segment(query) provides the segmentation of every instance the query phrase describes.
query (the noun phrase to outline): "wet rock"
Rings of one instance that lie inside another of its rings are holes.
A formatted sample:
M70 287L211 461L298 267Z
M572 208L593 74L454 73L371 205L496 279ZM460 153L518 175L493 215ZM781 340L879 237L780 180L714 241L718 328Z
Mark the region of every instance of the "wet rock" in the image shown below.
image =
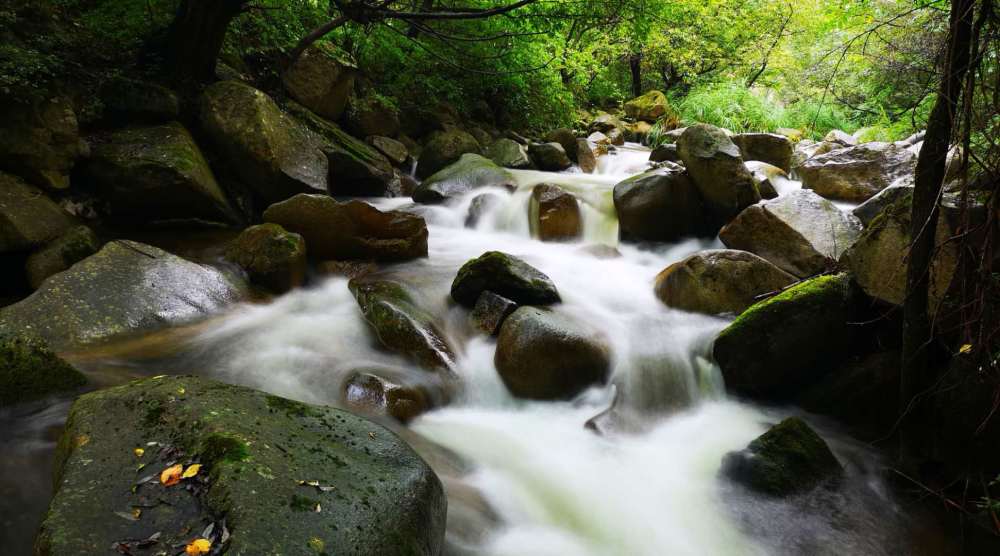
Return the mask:
M796 190L775 199L763 202L748 208L720 231L719 237L728 248L752 252L795 276L808 277L834 267L838 259L858 238L861 232L861 224L855 217L840 210L830 202L807 190Z
M0 334L14 330L28 332L41 338L56 350L64 350L103 340L120 334L146 332L206 316L246 297L246 287L235 278L209 267L193 263L154 247L136 242L119 240L107 243L98 253L47 279L35 293L23 300L0 310Z
M493 144L494 140L494 136L484 129L482 127L469 127L468 131L476 140L484 150Z
M439 203L482 187L501 187L513 189L516 183L512 175L503 168L495 164L490 160L472 153L463 155L459 161L447 167L424 180L416 189L412 195L415 202L428 204Z
M378 265L371 261L346 261L330 260L318 263L316 267L318 272L323 275L340 276L350 279L357 278L379 271Z
M759 201L761 197L754 184L751 175L744 165L738 148L721 129L709 125L699 124L688 128L678 140L678 151L690 176L701 195L706 208L712 217L713 223L721 226L728 222L745 208Z
M114 220L133 223L146 223L160 221L197 220L220 222L231 222L237 217L221 189L201 151L188 131L178 123L173 122L159 126L131 128L112 133L106 141L95 145L91 157L83 167L83 175L96 187L101 199L107 203L109 214Z
M564 315L533 307L521 307L508 317L501 326L494 362L503 381L512 394L518 397L544 400L569 399L591 386L605 383L611 366L610 346L600 333Z
M529 139L513 130L507 130L504 134L506 138L513 140L521 145L526 146L532 142Z
M651 150L649 161L652 162L662 162L667 161L677 163L681 163L681 161L676 144L663 144Z
M607 154L608 148L611 144L610 139L604 133L595 131L587 137L588 142L594 146L594 152L598 155Z
M555 142L547 143L535 143L529 146L529 154L535 166L544 171L561 171L570 167L572 163L562 145Z
M822 276L803 282L777 295L752 306L721 332L714 344L714 356L722 371L727 389L735 394L770 401L787 401L803 388L819 381L849 356L856 328L851 325L856 295L846 274Z
M83 385L86 381L85 377L68 363L50 350L46 344L40 340L21 335L0 335L0 408L35 400L57 392L71 390Z
M400 129L400 123L397 108L389 102L386 98L379 95L370 94L366 96L355 96L351 98L344 119L347 130L357 137L380 136L392 137L398 134Z
M432 408L433 404L430 394L420 384L406 384L383 375L390 375L385 370L377 368L373 369L362 369L351 373L345 381L341 394L341 398L346 407L356 413L391 417L402 423L407 423L416 417Z
M58 97L26 105L15 102L6 102L0 112L0 168L22 177L31 184L48 189L59 190L69 187L69 174L77 159L84 154L86 146L80 139L77 119L71 103L65 98Z
M500 195L489 193L485 193L475 196L470 203L465 222L466 227L474 228L477 227L483 216L501 204L503 200Z
M576 135L571 129L565 128L558 128L549 132L543 140L547 143L556 143L560 144L571 161L577 160L577 139Z
M267 203L278 202L299 193L327 191L329 164L316 139L306 128L282 112L270 97L258 90L240 82L224 81L213 84L204 90L200 103L200 122L204 131L234 173Z
M767 163L777 167L786 172L790 171L793 152L793 146L791 141L783 135L767 133L745 133L732 136L732 140L740 150L745 161L758 161Z
M654 123L664 117L673 114L665 95L660 91L656 90L652 90L644 94L629 101L624 104L624 110L627 117L637 120Z
M328 196L301 194L270 206L263 214L263 221L278 224L288 231L301 235L305 240L309 256L320 259L360 259L380 261L402 261L427 256L427 244L428 232L423 217L400 211L381 211L366 203L355 200L339 202Z
M534 165L528 155L526 148L518 142L508 138L501 138L494 142L485 151L485 156L498 165L506 168L521 169L526 169L530 168Z
M577 140L577 146L576 148L578 164L582 172L587 173L593 173L597 166L597 152L593 145L586 139L581 138Z
M784 420L750 443L744 451L727 453L723 461L721 473L730 479L756 492L772 496L787 496L808 491L827 481L835 479L843 473L843 468L821 437L799 418L792 417Z
M578 202L574 196L555 185L549 184L539 184L533 188L529 211L532 216L532 223L536 229L537 237L543 241L567 241L579 237L582 231L582 219Z
M786 172L778 167L763 162L755 161L746 161L745 166L750 171L754 182L760 192L762 199L769 200L779 197L779 187L783 190L787 190L797 187L791 181Z
M808 160L815 156L821 155L843 147L840 143L822 142L818 142L808 139L804 139L795 144L793 152L792 163L792 168L797 172L798 168Z
M797 395L794 403L810 412L835 417L839 422L850 426L852 434L859 435L860 439L869 441L883 438L893 427L899 415L896 401L899 395L899 376L901 353L894 350L874 353L851 359L827 375L824 379Z
M754 254L743 251L727 250L710 250L697 253L668 267L656 277L655 292L658 298L668 306L688 311L711 314L732 313L740 314L755 303L759 296L778 291L794 282L794 277Z
M797 170L802 179L803 188L811 189L823 197L854 202L862 202L870 198L880 191L898 182L912 179L916 164L916 155L904 148L899 148L887 143L867 143L853 147L838 149L825 154L815 156L804 162Z
M853 135L840 130L835 129L830 131L823 139L824 142L835 143L848 147L858 145L859 143L858 139Z
M482 291L472 310L471 319L479 329L488 334L493 336L497 335L504 320L518 308L516 303L504 297L489 291Z
M26 269L29 285L36 290L48 277L69 268L74 264L97 252L102 246L94 233L89 227L80 225L71 229L63 235L49 243L29 256L26 263Z
M669 163L665 166L627 179L614 186L613 199L619 222L621 239L636 241L655 241L672 242L684 237L700 235L705 231L703 205L698 191L685 169Z
M612 129L606 133L606 134L611 145L617 146L621 146L625 144L625 133L620 129Z
M61 236L75 225L72 217L51 200L40 190L9 174L0 173L0 253L26 251L42 245Z
M491 291L522 305L545 305L560 302L560 295L549 277L517 257L496 251L490 251L477 258L469 261L460 268L451 287L451 296L458 303L467 307L473 307L483 291Z
M346 108L358 72L357 68L349 58L330 43L318 42L307 48L295 62L282 76L284 87L291 97L318 115L330 120L338 120Z
M427 178L458 161L464 155L470 153L478 155L481 151L481 147L476 139L471 134L459 129L452 129L447 131L434 132L424 146L419 159L417 169L417 176L421 178Z
M866 227L870 225L872 221L889 207L902 199L911 197L913 188L903 185L887 187L869 199L852 210L852 214Z
M592 134L596 132L599 132L606 135L613 130L620 130L623 124L618 117L607 113L599 113L591 122L588 127L588 132Z
M159 530L159 547L184 546L211 524L216 524L210 535L218 546L224 519L229 536L227 554L259 554L288 552L336 554L437 555L443 544L447 504L441 482L427 464L401 439L380 425L336 408L307 405L254 390L194 377L157 377L83 395L72 407L56 462L56 492L36 543L36 553L49 556L105 553L116 541L144 539ZM174 460L202 464L197 476L169 488L159 484L159 472ZM113 509L129 512L132 507L142 507L141 519L134 521L115 517ZM138 459L133 449L144 445L146 453ZM147 465L141 472L134 471L138 461ZM150 441L161 441L161 446L148 447ZM153 481L136 484L149 474Z
M412 293L402 283L372 275L350 280L349 287L361 309L362 314L380 343L389 350L399 353L429 370L447 370L452 368L455 360L454 351L431 314L419 306Z
M180 99L174 91L154 83L116 76L101 86L100 94L104 107L105 117L116 123L127 124L141 122L155 124L176 121L180 116Z
M267 288L276 293L284 293L304 283L307 268L306 245L301 235L288 232L278 224L268 223L249 227L243 231L226 250L227 258L245 270L251 282Z
M391 138L383 136L369 136L367 141L387 158L396 166L402 166L409 158L409 153L406 145L401 142Z

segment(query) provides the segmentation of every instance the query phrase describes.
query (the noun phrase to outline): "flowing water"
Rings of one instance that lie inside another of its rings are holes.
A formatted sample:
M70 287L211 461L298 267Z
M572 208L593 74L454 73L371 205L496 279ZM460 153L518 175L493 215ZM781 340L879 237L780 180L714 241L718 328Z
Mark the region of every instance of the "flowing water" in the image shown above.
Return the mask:
M611 193L615 183L645 169L649 151L631 145L601 159L597 174L516 171L517 191L478 190L445 206L412 206L408 199L376 199L376 206L416 211L428 220L429 258L385 269L415 289L422 305L441 316L442 329L458 350L456 371L465 386L449 406L424 414L410 425L415 444L443 446L460 471L442 470L449 493L449 543L453 554L516 555L597 555L890 554L921 553L910 541L916 521L897 505L879 478L879 456L820 420L811 418L849 470L842 487L784 501L759 500L716 476L724 453L741 448L790 411L767 409L725 398L720 372L707 359L713 339L727 320L668 309L653 296L653 277L665 267L698 250L722 246L716 241L690 240L667 246L619 245ZM378 349L343 278L328 278L264 304L245 304L199 326L161 334L120 348L78 355L76 362L106 382L162 372L193 372L314 403L337 404L342 381L348 371L367 364L393 368L413 380L429 375L398 357ZM460 264L491 249L520 256L552 277L564 301L556 309L600 328L613 348L614 368L610 386L590 390L571 402L528 402L510 397L493 367L494 339L473 332L466 310L447 304L449 286ZM0 414L0 448L12 455L0 469L6 475L34 465L33 484L1 479L0 517L14 555L26 549L49 492L43 476L49 471L55 426L64 418L67 401ZM529 203L532 186L544 182L557 184L578 196L584 219L584 237L575 243L544 243L532 238ZM497 198L472 228L465 225L472 198L484 193ZM584 425L611 405L618 392L615 410L600 422L601 435ZM783 193L799 185L790 181L780 186Z

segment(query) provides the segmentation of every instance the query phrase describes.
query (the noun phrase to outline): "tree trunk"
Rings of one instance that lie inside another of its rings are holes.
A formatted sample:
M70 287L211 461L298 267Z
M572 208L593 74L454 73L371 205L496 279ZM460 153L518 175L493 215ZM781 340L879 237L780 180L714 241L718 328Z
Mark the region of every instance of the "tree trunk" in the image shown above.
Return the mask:
M217 59L221 50L228 26L250 0L183 0L179 6L170 30L167 58L170 69L177 80L184 82L206 82L214 79Z
M641 53L634 53L629 56L629 62L632 84L632 92L633 98L643 95L642 94L641 67L642 55Z
M966 72L970 62L971 32L976 0L952 0L947 51L937 98L928 121L927 130L916 168L911 217L911 242L907 270L907 286L904 307L903 342L900 381L900 410L908 412L902 419L900 433L900 455L903 460L912 459L916 454L917 439L924 429L926 409L919 401L919 395L933 384L933 376L929 370L928 357L933 334L928 313L929 299L930 268L935 248L935 237L939 208L938 203L945 175L947 155L952 139L952 132Z

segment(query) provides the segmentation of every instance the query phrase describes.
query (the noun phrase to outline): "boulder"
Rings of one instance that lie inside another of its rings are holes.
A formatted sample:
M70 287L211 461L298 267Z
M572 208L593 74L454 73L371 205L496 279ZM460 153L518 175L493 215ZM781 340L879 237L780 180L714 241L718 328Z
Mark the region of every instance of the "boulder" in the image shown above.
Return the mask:
M543 183L533 187L529 210L532 217L531 222L538 238L544 241L561 241L572 240L580 236L582 232L582 219L578 202L574 196L556 185Z
M0 335L13 330L30 333L43 339L55 350L67 350L123 334L146 332L204 317L246 297L246 286L233 277L212 268L191 262L152 246L131 241L119 240L110 242L97 253L74 265L70 269L50 277L28 298L0 310Z
M598 155L603 154L607 154L608 148L611 144L611 142L607 135L604 132L594 131L587 137L587 141L595 147L594 150Z
M201 151L188 131L177 122L151 127L129 128L112 133L105 141L95 144L91 157L83 167L83 175L92 183L107 206L108 214L116 221L143 224L160 221L194 220L229 222L236 218L235 213L215 178Z
M50 350L43 341L26 336L16 335L8 336L0 336L0 409L20 403L31 401L59 392L76 389L86 383L86 378L72 366Z
M68 99L57 97L48 100L27 104L5 102L0 114L0 169L19 175L34 185L53 190L60 190L69 187L69 174L77 159L85 153L86 145L80 140L78 122L72 105Z
M856 207L851 211L853 215L859 219L863 226L868 227L874 219L898 201L912 196L913 188L905 185L889 186Z
M468 129L469 134L473 136L480 145L483 150L489 147L495 141L494 136L484 129L483 128L474 126Z
M404 424L432 408L434 404L431 395L422 384L408 384L394 376L400 373L391 373L386 369L373 368L356 370L350 373L344 382L341 393L341 399L345 407L355 413L379 416L390 417Z
M100 249L101 244L97 237L89 227L81 225L71 229L63 235L31 254L26 261L26 269L28 282L32 289L37 289L50 276L68 269L74 264L96 253Z
M577 140L577 149L576 147L578 165L583 173L592 173L596 170L597 164L597 152L593 145L586 139L582 138Z
M650 153L649 162L671 162L678 163L682 162L677 148L676 144L669 144L665 143L654 148Z
M139 553L145 539L156 533L154 549L176 553L197 537L205 537L228 554L332 554L437 555L443 546L447 504L441 482L428 465L402 440L383 426L336 408L308 405L249 389L189 376L161 376L83 395L72 406L56 459L55 495L36 542L36 554L50 556L109 553L114 545L118 552ZM171 486L162 483L160 473L176 463L186 470L196 463L195 475ZM113 513L121 507L120 515L133 517L132 508L141 508L138 519L122 519Z
M833 268L840 257L858 238L861 232L861 224L854 216L840 210L830 202L807 190L795 190L775 199L766 201L747 208L719 232L720 239L728 248L752 252L795 276L807 277Z
M841 144L840 145L849 147L858 145L859 143L858 139L853 135L838 129L829 131L823 140L824 142Z
M577 158L577 139L576 135L571 129L565 128L558 128L551 131L545 136L544 141L548 143L557 143L562 146L567 156L574 162Z
M731 250L709 250L697 253L667 267L656 277L655 292L658 298L668 306L692 312L712 314L731 313L740 314L756 302L761 296L778 291L794 282L796 278L750 252Z
M793 182L785 171L773 165L757 161L747 161L744 166L750 171L754 182L763 199L768 200L778 197L781 192L786 192L802 188L798 184Z
M636 241L653 241L672 242L684 237L700 235L704 232L704 212L700 195L685 169L669 163L664 166L627 179L617 184L613 191L613 199L619 222L621 239Z
M455 360L455 352L440 329L433 315L418 305L414 296L403 283L373 275L369 275L350 280L349 287L357 302L364 318L381 344L388 349L404 356L428 370L447 371L453 367Z
M352 97L345 114L345 126L349 132L358 137L377 135L392 137L397 135L400 130L400 123L396 106L383 96L375 94L370 94L363 97L356 96Z
M759 201L761 197L753 182L751 175L744 165L739 150L722 129L710 125L700 124L688 128L677 141L678 152L690 176L701 195L707 210L711 216L713 225L720 226L728 222L745 208Z
M651 90L643 95L626 102L624 106L625 115L630 118L647 122L654 123L666 116L673 114L666 96L661 91L655 90Z
M63 235L74 226L74 219L38 189L9 174L0 173L0 253L27 251L42 245Z
M739 149L745 161L757 161L764 162L777 167L786 172L791 170L793 147L792 142L786 137L780 134L762 133L745 133L734 135L731 139Z
M391 262L408 260L427 256L427 244L428 232L423 217L401 211L381 211L366 203L356 200L340 202L326 195L301 194L273 205L264 210L263 221L277 224L289 231L302 236L305 240L310 257L321 259L361 259Z
M811 189L823 197L853 202L863 202L885 188L898 183L905 183L912 179L916 164L916 155L904 148L900 148L888 143L867 143L853 147L838 149L825 154L815 156L804 162L797 170L802 179L803 188Z
M837 149L844 148L842 144L829 142L818 142L807 139L803 139L794 145L792 161L792 167L796 172L799 167L812 157L822 155Z
M610 347L605 338L596 330L562 314L533 307L520 307L506 319L500 329L494 361L498 373L510 392L516 397L544 400L570 399L592 385L605 384L611 367Z
M856 326L851 324L855 311L856 296L847 274L821 276L801 283L777 295L752 306L720 333L714 344L714 358L721 368L728 392L755 399L779 402L791 400L796 393L822 379L850 355Z
M744 450L727 454L724 458L721 471L727 478L756 492L771 496L782 497L806 492L827 481L834 480L843 474L843 468L823 439L798 417L790 417L775 425L748 445Z
M516 303L504 297L489 291L483 291L475 303L470 316L477 328L492 336L497 335L504 320L518 308Z
M299 193L327 191L329 164L316 139L306 128L281 111L271 98L264 93L243 83L223 80L205 89L200 101L200 122L203 129L232 171L266 203L278 202Z
M592 134L596 132L607 134L613 130L620 130L623 125L619 118L610 114L602 112L593 119L588 126L588 132Z
M408 150L405 144L389 137L375 135L367 138L368 143L381 153L392 163L397 166L402 166L410 157Z
M609 130L606 134L611 145L617 146L621 146L625 144L625 134L622 129L616 129Z
M100 96L103 103L105 117L113 122L125 125L139 123L159 124L178 120L180 116L180 99L174 91L154 83L126 78L118 76L111 79L101 86Z
M329 42L316 42L305 50L282 76L284 87L290 96L316 114L332 121L339 119L344 112L353 89L358 70L352 61Z
M822 380L796 396L794 403L809 412L833 417L839 422L851 427L852 436L864 441L873 441L883 438L888 431L892 430L898 417L899 377L901 355L898 349L867 354L847 361L829 374ZM898 341L898 321L892 328Z
M446 131L440 131L432 133L429 139L425 144L421 153L417 168L417 176L421 178L427 178L459 160L464 154L473 153L478 155L481 151L481 147L476 139L471 134L459 129L451 129Z
M561 171L570 167L572 163L566 152L561 144L554 142L547 143L533 143L528 150L531 158L535 166L544 171Z
M460 304L472 308L483 291L490 291L523 305L544 305L558 303L561 299L555 286L549 277L517 257L497 251L490 251L465 263L458 272L451 286L451 297Z
M301 285L305 280L307 268L306 245L301 235L288 232L277 224L267 223L249 227L241 232L239 236L227 248L226 257L245 271L251 282L266 288L276 293L283 293Z
M533 164L528 155L527 150L524 146L509 138L501 138L491 144L485 151L484 155L498 165L506 168L521 169L527 169L532 168Z
M428 204L439 203L465 194L473 190L484 187L500 187L512 189L517 185L510 172L495 164L490 160L479 155L470 153L464 155L455 163L436 173L423 181L413 192L413 198L415 202Z

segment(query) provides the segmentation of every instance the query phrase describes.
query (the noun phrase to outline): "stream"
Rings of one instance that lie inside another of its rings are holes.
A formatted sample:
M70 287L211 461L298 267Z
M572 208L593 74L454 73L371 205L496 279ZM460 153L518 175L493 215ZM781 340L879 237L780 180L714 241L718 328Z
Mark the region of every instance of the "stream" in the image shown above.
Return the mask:
M445 206L413 206L408 198L372 200L378 208L411 210L425 216L429 230L429 258L385 269L417 290L422 305L442 316L443 329L458 351L456 370L464 386L450 405L424 414L408 425L412 432L446 449L468 469L457 481L467 489L449 489L450 512L475 512L467 498L452 493L478 490L494 519L479 520L476 534L469 534L469 519L449 519L448 541L454 554L603 556L809 554L814 555L943 554L940 538L928 540L926 519L897 501L882 477L882 456L821 418L803 415L826 439L848 472L840 487L780 501L755 497L717 477L723 454L740 449L784 416L802 413L794 408L767 408L727 398L719 371L707 358L714 338L728 320L669 309L653 295L653 277L668 265L702 249L723 247L719 241L689 240L669 245L619 244L611 188L622 179L645 170L648 150L631 144L601 158L596 174L514 171L518 190L477 190ZM345 373L362 365L389 367L413 377L428 375L396 355L378 349L343 278L325 278L264 304L243 304L206 322L68 356L100 386L160 373L194 373L313 403L336 405ZM517 255L552 278L564 301L555 309L600 327L613 349L613 373L608 387L590 389L572 402L530 402L511 397L493 367L495 339L472 332L465 309L446 303L451 282L459 266L489 249ZM0 411L0 544L3 554L26 554L50 498L53 451L70 400L56 399ZM528 206L533 185L554 182L580 199L584 236L574 243L544 243L533 238ZM485 193L497 197L473 228L465 226L472 198ZM617 390L621 402L598 434L583 425L611 405ZM775 186L781 194L800 186L791 180Z

